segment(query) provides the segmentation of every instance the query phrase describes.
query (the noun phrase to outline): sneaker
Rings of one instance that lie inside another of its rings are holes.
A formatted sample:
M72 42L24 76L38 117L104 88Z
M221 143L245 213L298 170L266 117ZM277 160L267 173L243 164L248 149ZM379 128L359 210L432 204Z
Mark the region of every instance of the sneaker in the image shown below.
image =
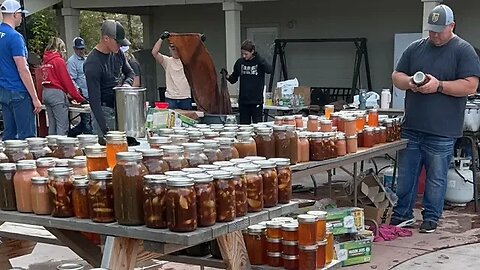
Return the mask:
M402 228L405 227L409 227L413 226L416 222L416 219L414 218L408 220L404 220L404 221L392 218L390 225L391 225Z
M436 231L437 225L435 222L429 221L423 221L420 227L419 232L422 233L432 233Z

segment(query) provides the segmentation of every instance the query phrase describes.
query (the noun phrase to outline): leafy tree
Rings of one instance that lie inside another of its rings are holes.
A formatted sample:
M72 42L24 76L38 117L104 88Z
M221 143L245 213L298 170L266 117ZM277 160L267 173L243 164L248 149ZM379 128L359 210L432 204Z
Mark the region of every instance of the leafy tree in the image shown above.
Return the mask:
M48 8L31 15L32 16L27 17L26 22L27 35L28 45L29 50L40 55L42 55L45 48L50 38L58 35L58 29L56 29L56 18L55 10L51 8Z

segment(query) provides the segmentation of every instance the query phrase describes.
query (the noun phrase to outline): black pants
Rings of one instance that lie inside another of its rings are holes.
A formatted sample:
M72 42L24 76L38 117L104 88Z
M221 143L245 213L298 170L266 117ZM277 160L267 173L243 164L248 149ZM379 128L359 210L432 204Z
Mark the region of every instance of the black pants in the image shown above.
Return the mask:
M243 104L239 105L240 120L240 124L248 124L262 122L262 116L263 106L261 103L260 105L254 104Z

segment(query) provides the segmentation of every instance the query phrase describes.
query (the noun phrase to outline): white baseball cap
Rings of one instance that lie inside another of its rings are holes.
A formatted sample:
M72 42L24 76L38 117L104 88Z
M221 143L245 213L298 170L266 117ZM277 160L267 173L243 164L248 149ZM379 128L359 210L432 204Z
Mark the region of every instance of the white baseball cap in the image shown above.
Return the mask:
M28 11L23 9L18 1L14 0L5 0L1 5L0 7L0 11L3 13L15 13L19 12L24 13L29 13Z

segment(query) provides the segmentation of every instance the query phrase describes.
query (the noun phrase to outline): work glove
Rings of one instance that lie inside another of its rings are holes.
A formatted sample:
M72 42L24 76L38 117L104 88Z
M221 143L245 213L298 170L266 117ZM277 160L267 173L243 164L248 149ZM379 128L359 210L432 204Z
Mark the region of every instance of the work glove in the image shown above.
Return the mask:
M160 36L161 39L164 40L170 37L170 33L168 31L164 31Z

